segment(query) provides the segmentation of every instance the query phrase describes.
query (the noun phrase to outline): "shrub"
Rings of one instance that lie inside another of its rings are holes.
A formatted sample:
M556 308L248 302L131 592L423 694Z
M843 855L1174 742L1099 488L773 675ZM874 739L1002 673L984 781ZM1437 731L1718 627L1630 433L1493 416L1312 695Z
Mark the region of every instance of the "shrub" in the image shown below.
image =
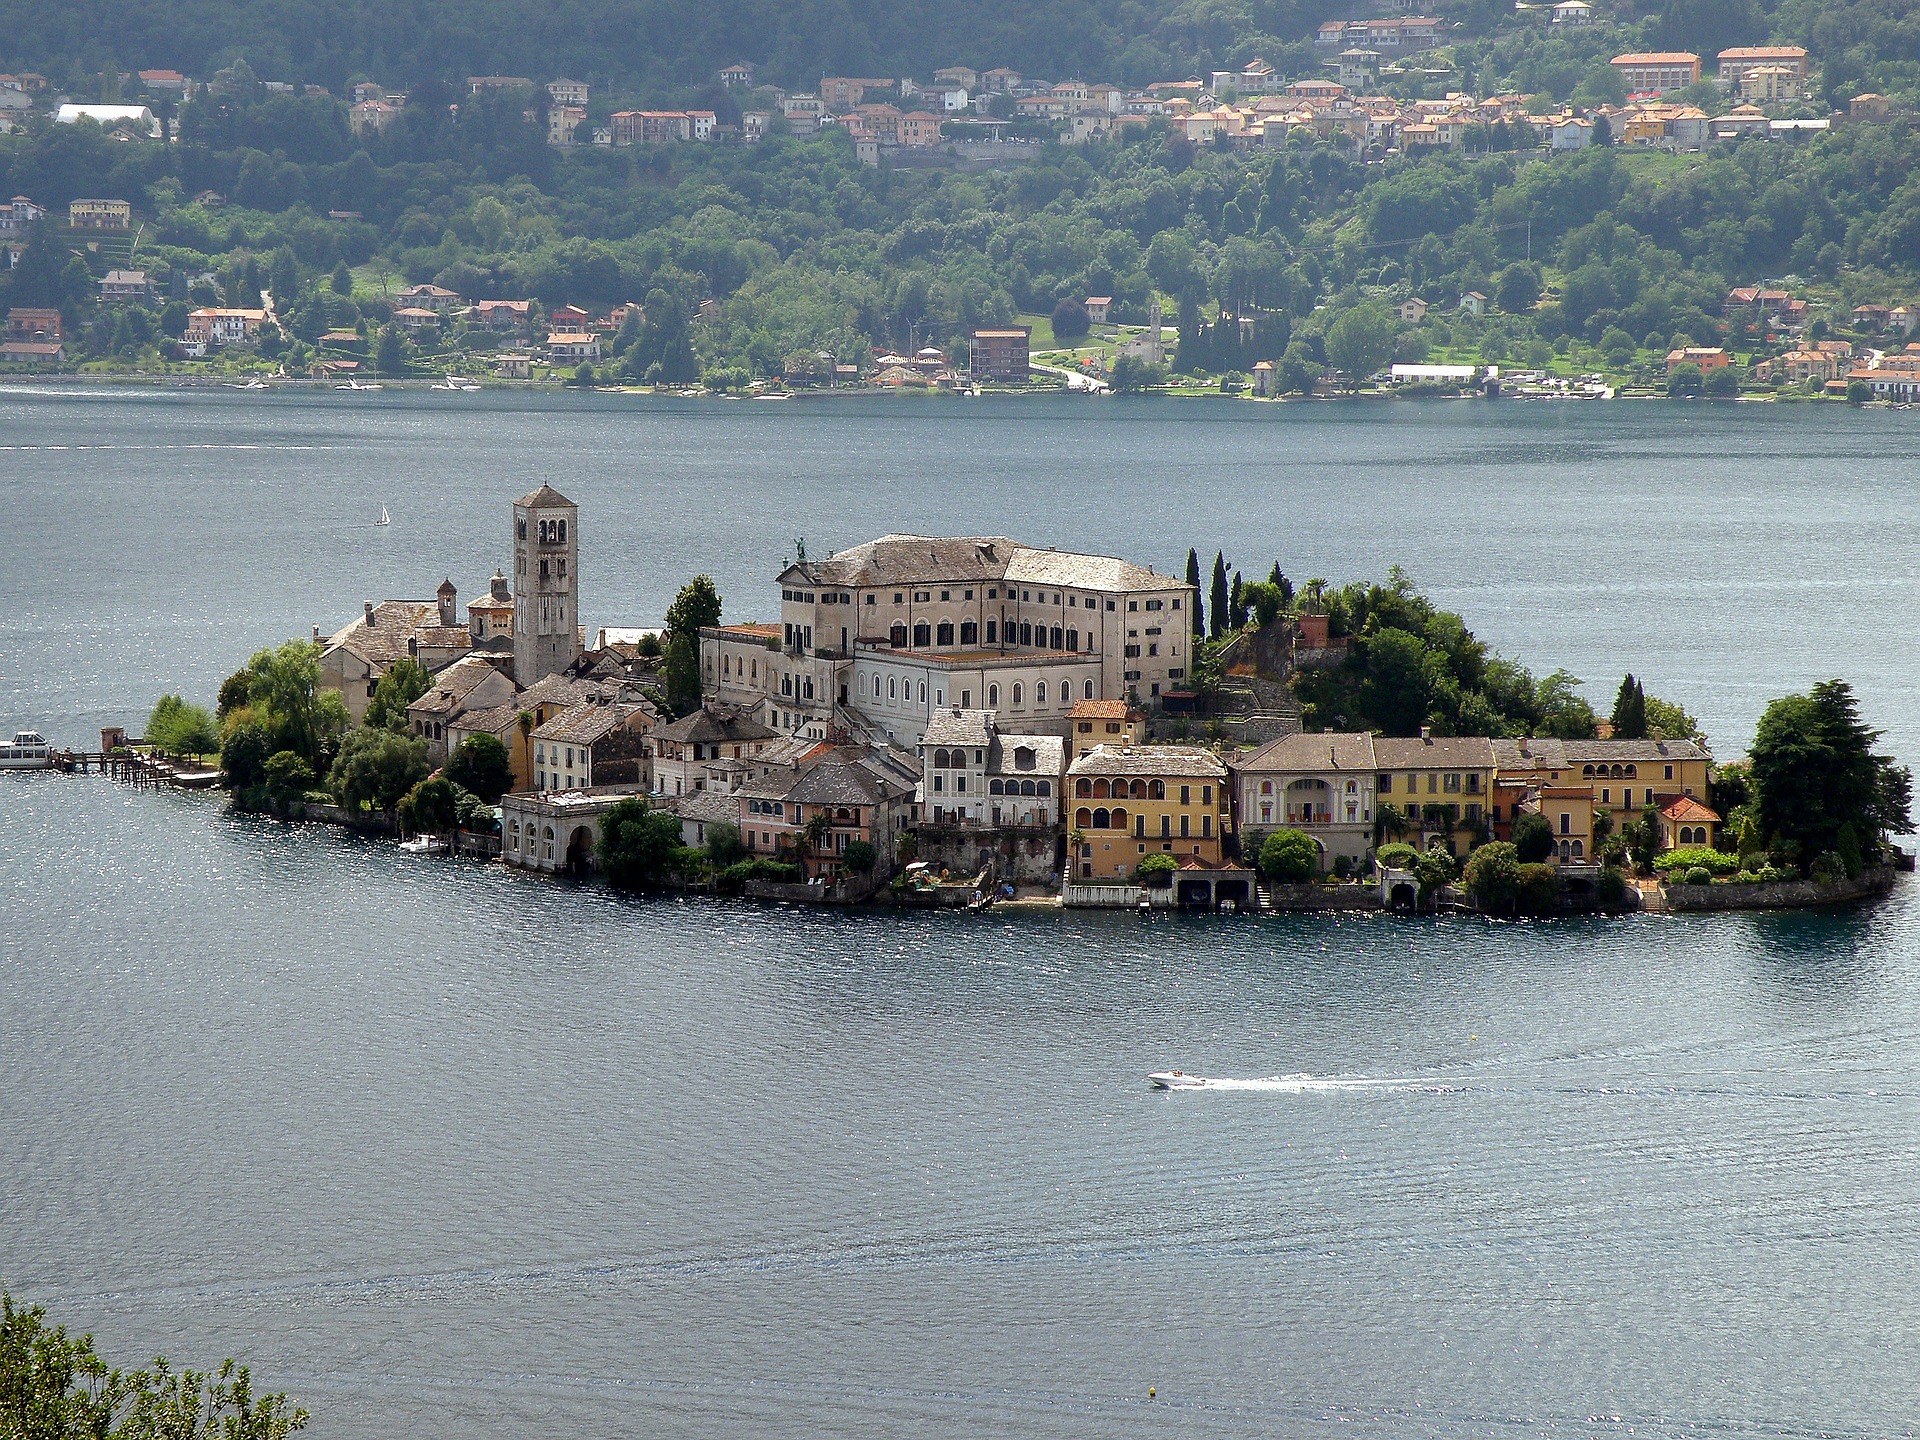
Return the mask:
M1174 875L1178 868L1178 863L1171 854L1160 852L1146 856L1139 864L1134 874L1135 883L1162 889L1171 884Z
M763 858L757 858L738 862L726 868L717 879L720 887L728 893L739 894L749 881L767 881L777 883L798 883L804 878L801 867L795 864Z
M1653 862L1654 871L1662 875L1699 868L1707 869L1710 876L1731 875L1740 868L1739 857L1709 847L1678 847L1659 856Z
M220 748L220 739L213 718L203 707L187 702L176 693L161 696L149 717L145 739L159 749L176 754L211 754Z
M877 850L870 842L863 840L856 840L849 843L841 855L841 862L844 870L857 874L867 874L873 870L878 858Z
M1552 915L1559 907L1561 882L1557 868L1549 863L1519 865L1517 880L1517 906L1521 913L1533 916Z
M452 782L470 791L491 805L513 786L512 762L505 745L493 735L482 733L468 736L454 749L446 768L446 776Z
M1690 885L1707 885L1712 883L1714 876L1713 871L1704 866L1691 868L1683 872L1673 872L1680 874L1681 882Z
M1536 812L1526 812L1514 819L1512 830L1514 848L1519 862L1525 864L1539 863L1553 855L1556 845L1551 825L1545 816Z
M1495 842L1480 847L1469 857L1464 874L1466 885L1475 904L1488 913L1510 914L1518 903L1521 868L1514 843Z
M1705 378L1702 389L1706 395L1713 398L1734 398L1740 394L1740 383L1738 375L1732 366L1725 366L1715 370Z
M1258 862L1260 873L1271 881L1290 884L1304 883L1312 879L1319 869L1319 848L1312 838L1301 831L1283 828L1273 832L1263 844Z
M1376 864L1382 869L1411 871L1418 859L1420 852L1414 847L1403 842L1391 842L1378 848L1375 853Z
M1624 904L1627 888L1626 876L1618 866L1608 865L1602 871L1596 884L1596 897L1606 909L1618 909Z

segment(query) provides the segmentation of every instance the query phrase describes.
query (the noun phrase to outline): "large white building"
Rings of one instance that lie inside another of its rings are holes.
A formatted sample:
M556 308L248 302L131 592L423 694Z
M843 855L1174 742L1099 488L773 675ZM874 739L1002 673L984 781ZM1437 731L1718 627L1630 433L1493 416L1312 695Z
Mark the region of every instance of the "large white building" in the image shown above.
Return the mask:
M780 624L714 627L702 635L703 687L718 702L747 708L777 731L825 736L838 722L853 718L878 728L896 745L917 746L932 715L954 707L991 711L1006 728L1064 735L1070 708L1083 699L1123 699L1149 706L1189 681L1193 590L1185 581L1124 560L1030 547L1003 537L942 538L892 534L817 561L800 559L780 574Z

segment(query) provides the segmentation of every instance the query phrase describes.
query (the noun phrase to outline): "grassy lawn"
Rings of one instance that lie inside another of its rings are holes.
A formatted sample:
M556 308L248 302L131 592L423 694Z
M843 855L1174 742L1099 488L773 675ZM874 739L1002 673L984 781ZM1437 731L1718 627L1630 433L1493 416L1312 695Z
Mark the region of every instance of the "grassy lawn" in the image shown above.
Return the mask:
M1031 327L1030 352L1036 353L1044 349L1056 349L1056 342L1052 330L1050 316L1045 315L1021 314L1016 316L1016 324Z

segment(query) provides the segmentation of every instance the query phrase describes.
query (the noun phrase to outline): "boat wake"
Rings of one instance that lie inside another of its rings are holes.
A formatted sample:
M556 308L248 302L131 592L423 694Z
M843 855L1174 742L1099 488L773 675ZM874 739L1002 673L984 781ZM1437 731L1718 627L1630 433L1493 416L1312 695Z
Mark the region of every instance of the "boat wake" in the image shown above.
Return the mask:
M1323 1076L1302 1073L1258 1078L1210 1077L1195 1075L1183 1076L1179 1083L1161 1087L1170 1089L1301 1094L1354 1092L1378 1092L1448 1094L1458 1093L1471 1087L1436 1080L1405 1077Z

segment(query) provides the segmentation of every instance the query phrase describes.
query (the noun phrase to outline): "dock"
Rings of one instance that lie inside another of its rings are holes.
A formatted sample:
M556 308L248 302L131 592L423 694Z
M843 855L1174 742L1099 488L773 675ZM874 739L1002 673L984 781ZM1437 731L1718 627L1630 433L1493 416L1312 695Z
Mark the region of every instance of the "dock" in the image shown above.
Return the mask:
M219 786L222 774L217 767L209 769L195 757L174 755L156 751L117 748L112 750L90 752L66 750L54 751L49 767L67 774L98 774L143 788L209 789Z

